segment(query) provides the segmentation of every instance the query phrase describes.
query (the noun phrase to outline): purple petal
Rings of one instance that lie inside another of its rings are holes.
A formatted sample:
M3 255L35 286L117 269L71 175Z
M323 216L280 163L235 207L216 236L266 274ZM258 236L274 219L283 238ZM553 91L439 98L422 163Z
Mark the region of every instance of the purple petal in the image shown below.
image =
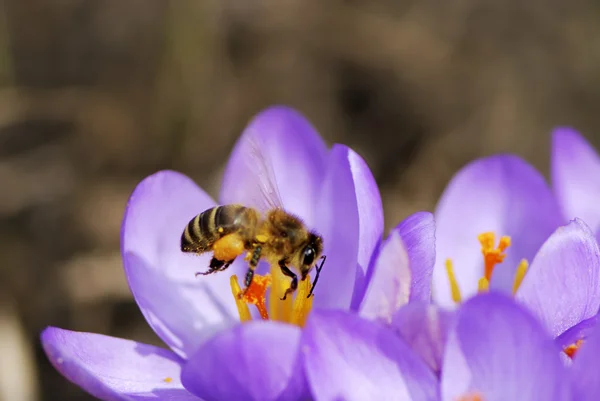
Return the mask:
M366 162L356 153L348 148L348 161L353 177L358 214L359 223L358 264L359 269L357 271L358 277L365 279L363 280L357 280L354 287L353 302L354 310L360 302L368 284L366 278L369 274L368 270L371 266L371 262L375 251L380 244L382 239L384 225L383 208L381 197L377 184Z
M278 190L286 210L303 218L310 227L314 224L314 208L317 194L320 187L326 162L327 148L317 132L303 116L292 109L281 106L269 107L257 115L248 125L233 150L225 171L220 194L221 204L238 203L257 207L256 200L261 198L260 191L261 186L256 170L251 168L255 163L249 142L251 138L261 146L261 150L270 164Z
M447 337L453 321L454 313L449 311L444 310L434 305L421 302L411 302L397 311L392 320L391 326L423 359L437 375L441 370L442 358L444 353Z
M192 401L198 399L183 388L180 378L182 360L170 351L156 347L127 340L110 337L98 334L76 332L50 327L42 332L41 339L43 347L50 361L57 370L68 379L95 397L106 400L137 400L160 399L176 401Z
M597 324L599 319L599 315L597 314L590 318L585 320L575 325L567 330L555 339L558 346L562 349L569 346L575 344L579 340L584 340L588 338L591 332Z
M483 275L483 258L480 251L480 245L477 238L479 234L490 231L495 232L498 238L503 235L511 236L512 244L508 250L506 260L494 270L491 287L511 290L516 268L523 257L530 261L544 241L560 223L560 214L557 204L542 175L531 166L516 156L508 155L499 155L478 160L468 165L455 175L442 196L435 213L436 227L436 263L433 275L433 285L434 297L438 303L449 306L453 305L450 295L450 289L445 267L445 260L449 258L453 261L455 274L464 299L477 292L478 279Z
M468 394L478 393L484 401L504 401L508 400L531 401L554 401L571 400L571 389L565 382L566 370L561 361L558 349L551 338L538 321L510 298L499 294L490 293L477 296L463 304L456 317L456 326L450 333L443 362L442 375L442 392L444 401L454 401Z
M180 239L184 228L191 218L208 208L214 206L214 202L188 177L172 171L162 171L147 178L138 185L129 200L122 227L121 243L125 272L132 292L147 321L154 330L176 353L185 358L208 336L217 329L238 321L236 308L230 290L229 275L241 271L243 261L238 261L225 273L195 278L195 272L207 270L210 254L199 256L180 252Z
M576 324L595 315L600 307L600 250L593 233L581 220L577 219L567 225L556 230L544 244L534 259L515 297L541 319L553 336L557 336Z
M401 222L396 229L400 235L408 253L411 273L412 277L410 295L410 301L424 301L429 302L431 299L431 284L436 255L435 252L435 223L433 214L426 212L418 212L413 214Z
M373 178L364 162L350 149L342 145L335 145L330 152L316 211L316 228L324 238L324 253L327 257L315 295L315 306L319 307L348 309L351 303L357 277L365 276L371 256L382 234L383 224L381 200ZM318 289L331 289L326 292ZM358 267L360 274L355 273ZM356 291L361 291L360 285ZM364 284L363 280L358 284Z
M554 129L552 143L552 150L551 171L553 188L560 205L565 221L575 218L580 218L588 224L594 232L600 230L600 211L598 207L598 200L600 196L600 159L594 148L575 130L565 127Z
M373 272L360 307L360 316L371 319L381 319L389 322L394 312L409 301L411 285L411 272L409 266L409 257L403 243L398 230L394 230L383 243L374 264Z
M576 400L581 401L597 401L600 396L600 369L598 369L598 355L600 355L600 326L595 325L575 355L571 367L571 372L576 394Z
M182 382L189 391L207 401L235 400L262 401L276 400L281 401L307 398L308 392L304 375L301 368L299 355L300 329L296 326L275 322L252 321L238 326L219 334L204 344L185 366L182 375Z
M435 377L426 365L403 340L386 327L376 322L362 319L352 313L337 311L314 311L309 318L303 334L301 348L304 354L307 377L315 400L320 401L386 400L433 401L438 399L438 386Z

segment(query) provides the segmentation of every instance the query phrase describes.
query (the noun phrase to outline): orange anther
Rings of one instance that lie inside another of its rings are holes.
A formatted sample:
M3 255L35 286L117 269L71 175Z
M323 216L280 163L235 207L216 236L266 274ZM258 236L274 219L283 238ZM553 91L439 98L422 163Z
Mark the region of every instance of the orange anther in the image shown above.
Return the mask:
M564 348L564 352L569 358L573 359L575 355L583 343L583 339L578 339L575 343L568 346Z
M481 251L484 257L484 277L490 282L494 267L498 264L502 263L506 255L504 252L510 245L510 237L506 236L501 237L497 247L495 247L495 234L492 232L487 232L479 235L478 239L481 245Z
M255 275L251 284L247 290L239 294L239 295L246 303L253 304L256 306L263 320L267 320L269 316L268 315L266 304L266 292L268 288L271 284L271 278L268 274L264 276L259 275Z

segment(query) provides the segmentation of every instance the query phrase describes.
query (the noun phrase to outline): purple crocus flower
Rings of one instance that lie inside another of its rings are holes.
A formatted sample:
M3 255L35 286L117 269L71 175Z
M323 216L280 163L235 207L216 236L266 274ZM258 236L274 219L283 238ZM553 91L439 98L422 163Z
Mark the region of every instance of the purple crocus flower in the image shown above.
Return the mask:
M600 369L598 369L598 356L600 353L600 325L595 325L589 330L589 334L574 357L570 370L572 382L576 391L574 399L578 401L595 401L599 399L600 395Z
M448 341L443 357L442 377L438 380L428 366L401 337L397 336L387 325L363 319L351 313L336 311L318 311L310 316L301 341L309 385L317 401L352 400L453 401L504 401L509 400L530 401L571 401L574 392L568 372L559 355L559 349L545 329L527 310L507 296L496 293L477 295L465 302L455 313L454 321L448 333ZM583 390L587 396L596 390L588 387Z
M585 221L596 235L600 234L600 208L597 203L600 198L600 158L594 148L574 129L566 127L559 127L554 130L552 140L551 169L552 186L557 199L564 221L578 217Z
M538 316L556 338L576 325L595 316L600 306L600 252L594 234L583 220L577 218L561 228L563 219L557 200L539 172L518 157L510 155L497 155L474 161L457 173L443 193L435 213L436 237L436 258L433 276L433 299L437 305L454 308L458 302L488 288L511 293Z
M257 207L264 190L266 167L286 210L297 215L323 236L327 259L313 298L305 298L310 280L303 281L294 300L280 301L275 290L273 297L264 295L270 281L273 289L280 290L290 282L275 268L270 276L257 276L258 299L236 300L238 283L233 275L243 275L247 267L243 261L237 261L225 272L198 278L194 274L208 267L210 254L199 256L180 252L180 239L184 226L197 214L217 204L190 179L176 172L162 171L147 178L138 185L129 200L122 227L122 252L126 276L135 299L149 324L171 350L99 335L49 328L42 333L43 346L51 362L63 375L95 396L107 400L144 400L148 399L181 400L295 400L309 397L299 351L301 328L311 308L349 310L367 306L370 301L363 301L372 277L382 277L369 261L381 239L383 227L382 207L378 189L366 164L355 152L340 144L327 149L316 132L302 116L285 107L273 107L259 114L249 125L236 145L226 168L219 198L219 204L239 203ZM261 320L257 311L244 301L262 303L271 320ZM265 164L257 166L251 143L260 145ZM240 319L252 321L239 325ZM267 273L259 266L258 274Z

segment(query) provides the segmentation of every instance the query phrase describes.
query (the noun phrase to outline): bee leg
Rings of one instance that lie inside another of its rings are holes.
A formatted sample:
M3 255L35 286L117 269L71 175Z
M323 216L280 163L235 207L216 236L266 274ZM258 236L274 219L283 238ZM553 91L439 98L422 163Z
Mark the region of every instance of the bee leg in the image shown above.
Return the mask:
M200 275L208 275L223 270L228 267L231 262L233 261L227 262L223 261L215 258L214 256L211 260L209 267L209 270L205 272L197 272L195 275L196 277Z
M245 295L249 288L252 283L254 275L254 271L260 259L262 248L261 246L256 246L253 251L252 256L249 263L249 268L246 274L245 281L245 288L242 294Z
M289 277L291 277L292 281L291 279L290 287L285 291L284 295L281 299L281 300L285 300L289 294L292 294L297 288L298 284L298 280L297 275L290 270L286 265L284 260L280 260L279 263L280 268L283 274Z
M227 261L225 262L223 266L218 269L218 271L223 271L227 269L235 260L236 259L231 259L233 260Z

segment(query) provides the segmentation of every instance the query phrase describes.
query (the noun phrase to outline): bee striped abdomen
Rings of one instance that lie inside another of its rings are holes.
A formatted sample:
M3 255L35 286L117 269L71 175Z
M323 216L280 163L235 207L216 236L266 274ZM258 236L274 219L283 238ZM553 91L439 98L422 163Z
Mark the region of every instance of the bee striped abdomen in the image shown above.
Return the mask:
M211 250L215 242L224 236L239 231L247 221L245 217L247 208L239 205L224 205L212 208L205 211L194 217L185 228L181 238L181 251L188 252L203 253Z

